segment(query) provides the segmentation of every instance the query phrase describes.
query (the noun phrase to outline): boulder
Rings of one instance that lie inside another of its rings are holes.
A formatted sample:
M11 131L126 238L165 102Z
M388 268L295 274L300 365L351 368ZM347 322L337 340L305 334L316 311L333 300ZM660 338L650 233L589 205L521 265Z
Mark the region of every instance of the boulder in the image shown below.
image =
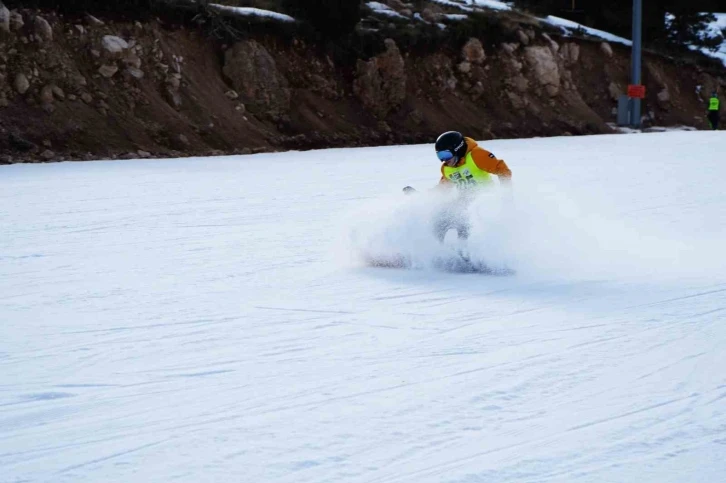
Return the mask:
M552 39L548 34L544 33L543 32L542 36L548 43L553 53L554 54L558 52L560 48L559 44Z
M42 104L51 104L54 100L53 89L51 85L45 85L41 90L40 96L40 100Z
M474 38L470 38L467 42L462 49L462 55L465 61L474 64L479 64L483 63L486 59L486 55L482 43L478 39Z
M609 58L613 57L613 52L612 48L609 43L603 41L600 45L600 49L603 54L604 54Z
M291 92L287 79L279 70L275 61L265 47L253 40L246 40L237 43L225 52L223 73L229 79L240 98L253 114L266 114L272 117L276 118L288 113L290 108Z
M122 53L129 48L128 43L123 39L119 37L110 35L107 35L102 38L101 43L103 50L109 54L115 55Z
M141 69L132 66L128 66L125 71L127 75L134 79L135 79L139 80L144 78L145 74Z
M105 64L98 68L98 73L102 75L102 76L106 78L110 78L114 76L118 71L119 69L117 65L115 64Z
M523 31L521 30L517 30L517 36L519 40L519 41L522 45L526 46L530 43L530 39L528 35Z
M548 94L552 97L556 96L559 92L560 84L560 71L557 63L550 48L539 46L532 46L525 48L525 58L534 75L535 79L538 83L546 88Z
M53 31L50 25L47 20L40 16L36 16L34 20L34 29L36 38L40 40L40 41L49 42L53 40Z
M28 78L24 73L20 73L16 75L14 83L15 90L21 95L26 93L30 87L30 83Z
M0 32L8 33L11 31L10 22L10 12L0 1Z
M658 104L659 104L661 108L668 108L670 105L671 97L668 89L664 87L657 95Z
M105 25L105 23L99 19L89 14L85 14L85 20L87 24L88 25L97 27Z
M16 32L20 30L25 24L22 14L18 12L12 11L14 12L10 12L9 23L10 21L10 29Z
M353 86L354 92L361 102L377 116L381 118L386 116L390 111L400 106L406 95L406 82L405 63L397 46L392 39L385 39L386 51L369 61L358 60L356 72L356 78Z
M443 14L439 11L437 7L431 6L424 8L421 12L421 17L427 22L434 23L438 23L443 19Z
M580 55L580 48L578 44L572 43L567 43L561 48L560 54L564 60L567 65L571 65L575 64L579 61Z

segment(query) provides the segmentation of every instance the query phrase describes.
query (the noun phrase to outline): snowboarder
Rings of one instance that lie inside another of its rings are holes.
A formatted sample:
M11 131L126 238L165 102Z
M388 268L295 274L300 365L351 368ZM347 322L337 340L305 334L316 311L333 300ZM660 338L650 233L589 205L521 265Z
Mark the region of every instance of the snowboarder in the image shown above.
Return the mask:
M491 175L498 176L500 185L511 188L511 171L505 162L499 159L492 153L478 146L476 141L456 131L449 131L440 135L435 142L435 151L438 158L442 163L439 186L443 188L455 187L460 192L455 205L444 207L436 218L434 230L438 239L443 241L448 229L456 229L459 239L467 239L469 232L469 225L466 215L466 209L477 190L491 185L493 181ZM407 186L403 191L409 193L415 190Z
M709 100L708 109L708 115L707 115L710 125L713 130L718 130L720 118L720 101L715 90Z

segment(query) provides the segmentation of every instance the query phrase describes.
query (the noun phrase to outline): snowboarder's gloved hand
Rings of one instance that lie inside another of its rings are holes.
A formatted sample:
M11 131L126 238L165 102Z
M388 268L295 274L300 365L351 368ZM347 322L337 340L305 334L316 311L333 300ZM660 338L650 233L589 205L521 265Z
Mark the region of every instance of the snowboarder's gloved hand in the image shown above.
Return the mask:
M403 192L408 195L409 194L416 192L416 191L413 187L409 186L407 186L403 188Z

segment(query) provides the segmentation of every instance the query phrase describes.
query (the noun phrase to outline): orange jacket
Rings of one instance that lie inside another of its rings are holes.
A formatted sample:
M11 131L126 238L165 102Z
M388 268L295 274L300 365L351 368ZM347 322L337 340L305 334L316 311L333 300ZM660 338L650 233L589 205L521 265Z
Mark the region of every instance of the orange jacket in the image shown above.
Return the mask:
M490 152L482 148L471 138L465 137L467 145L467 154L471 152L473 160L477 167L492 174L496 175L500 178L500 182L510 182L512 174L511 171L504 161L498 159ZM442 175L440 180L440 184L447 184L452 182L448 179L443 175L444 166L442 163L441 171ZM466 161L462 158L457 166L462 164Z

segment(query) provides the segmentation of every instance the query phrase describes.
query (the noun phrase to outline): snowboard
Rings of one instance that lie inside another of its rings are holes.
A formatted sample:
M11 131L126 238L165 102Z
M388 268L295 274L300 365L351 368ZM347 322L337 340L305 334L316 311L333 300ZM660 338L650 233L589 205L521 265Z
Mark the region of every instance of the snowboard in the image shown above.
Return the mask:
M430 266L436 270L452 273L473 274L479 274L495 276L508 276L515 275L516 271L512 269L503 267L492 267L480 261L472 260L465 256L457 253L438 257L432 260ZM368 258L366 261L368 266L380 268L403 269L413 269L415 268L409 259L403 256L395 256L383 258Z

